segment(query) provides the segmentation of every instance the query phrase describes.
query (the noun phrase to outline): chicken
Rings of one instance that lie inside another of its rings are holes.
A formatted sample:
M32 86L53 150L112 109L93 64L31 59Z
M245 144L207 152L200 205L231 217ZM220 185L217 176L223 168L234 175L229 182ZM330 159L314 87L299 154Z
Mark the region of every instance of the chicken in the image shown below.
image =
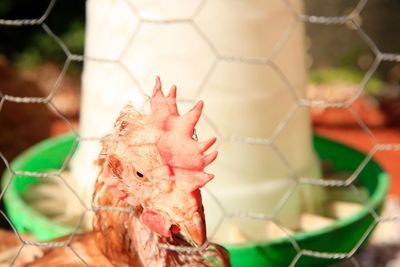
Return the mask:
M187 114L179 116L176 103L176 86L171 87L169 95L165 97L161 89L161 80L157 77L151 101L151 115L144 115L136 112L131 105L125 106L114 125L113 132L102 139L102 150L97 161L101 169L95 184L93 203L95 213L92 232L76 235L67 246L72 249L57 247L44 249L40 255L30 262L17 261L19 266L33 267L40 266L82 266L82 259L87 265L100 267L117 266L157 267L166 266L229 266L229 259L226 251L221 246L207 242L205 220L200 189L213 178L212 174L205 173L203 169L217 158L217 152L203 154L215 143L216 137L204 142L199 142L193 138L194 128L202 113L203 101L198 102ZM56 240L60 242L67 241L67 237ZM72 250L81 257L74 256Z

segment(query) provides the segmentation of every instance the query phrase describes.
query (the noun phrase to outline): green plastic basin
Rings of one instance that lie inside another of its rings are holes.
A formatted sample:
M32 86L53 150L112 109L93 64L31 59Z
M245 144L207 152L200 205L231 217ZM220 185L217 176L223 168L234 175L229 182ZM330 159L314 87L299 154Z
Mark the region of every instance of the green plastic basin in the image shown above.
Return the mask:
M375 223L374 217L370 214L371 209L375 210L377 214L381 213L386 194L387 194L389 185L389 178L383 170L375 161L371 160L364 168L357 178L357 182L367 190L369 197L363 208L358 212L353 215L337 221L329 227L307 232L297 233L292 236L300 248L300 249L321 252L321 257L314 257L302 255L296 263L296 267L328 266L342 260L339 258L331 258L323 252L338 253L349 253L359 241L364 241L359 245L363 245L369 238L365 235ZM234 266L257 266L270 267L289 266L292 262L298 253L288 238L281 239L257 244L227 246ZM314 146L319 156L322 161L329 161L333 168L333 171L340 172L353 172L365 158L366 155L347 146L315 135L314 140Z
M336 221L333 225L319 230L294 234L293 238L301 249L323 252L344 253L349 252L357 242L364 239L364 235L373 224L374 220L370 213L369 208L365 207L353 215L341 220ZM34 210L21 198L21 193L32 184L39 183L40 179L33 177L22 177L16 176L12 180L4 197L6 211L15 228L21 233L28 232L34 235L39 240L46 240L72 233L76 229L58 224ZM226 246L230 253L233 266L261 266L270 267L289 266L298 253L288 238L283 238L278 240L262 243L242 245L230 245ZM39 172L61 168L66 157L70 154L74 147L74 137L68 135L44 141L32 147L13 161L11 165L14 170L34 171ZM315 148L321 160L329 160L334 171L343 172L354 171L365 157L364 154L339 143L316 136L314 140ZM372 159L365 167L356 180L368 191L369 198L366 204L380 214L388 188L389 179L380 166ZM296 266L310 267L315 266L327 266L341 259L330 259L302 256L297 262ZM4 187L12 177L8 171L3 176L2 183Z
M38 240L43 241L63 236L75 231L75 227L69 227L55 223L48 218L29 206L20 196L29 186L40 182L40 178L27 176L14 176L4 196L4 204L7 214L13 225L19 233L26 233L33 234ZM46 140L35 145L17 157L11 164L11 169L19 171L25 171L40 172L53 171L62 168L66 158L74 152L76 145L74 136L69 135L65 135L60 137ZM7 171L3 174L2 185L3 189L12 177L11 173Z

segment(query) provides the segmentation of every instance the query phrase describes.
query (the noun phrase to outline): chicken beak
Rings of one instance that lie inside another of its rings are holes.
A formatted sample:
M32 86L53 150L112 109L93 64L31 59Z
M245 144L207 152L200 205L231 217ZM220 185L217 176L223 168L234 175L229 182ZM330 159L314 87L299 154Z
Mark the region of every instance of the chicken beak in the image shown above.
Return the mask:
M206 232L206 227L205 223L204 216L198 212L195 212L191 220L188 220L183 223L180 223L178 226L180 230L180 235L189 243L193 246L197 247L201 246L205 243L207 239Z

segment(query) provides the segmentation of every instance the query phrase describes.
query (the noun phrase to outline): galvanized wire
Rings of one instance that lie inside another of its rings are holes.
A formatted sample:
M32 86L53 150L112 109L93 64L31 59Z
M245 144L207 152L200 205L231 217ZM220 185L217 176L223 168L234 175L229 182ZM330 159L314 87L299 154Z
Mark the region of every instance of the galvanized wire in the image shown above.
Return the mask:
M219 62L235 62L241 64L269 66L284 83L286 91L294 101L295 104L278 124L269 138L257 138L246 136L224 136L209 116L205 115L204 119L220 138L221 142L229 142L249 144L269 147L276 152L277 156L289 170L289 178L293 180L293 186L282 199L271 214L262 214L242 211L228 212L218 198L205 188L206 192L211 196L221 211L221 218L217 228L212 230L210 238L215 235L224 220L230 218L244 218L267 221L271 222L283 231L292 244L297 253L289 266L296 266L297 262L304 256L328 259L349 259L354 266L361 266L353 256L359 249L361 245L378 223L390 221L400 221L400 215L384 216L378 216L377 212L371 208L367 200L361 201L369 210L374 222L350 251L337 253L321 251L313 251L301 248L292 235L285 230L281 223L277 220L276 215L299 186L306 185L326 187L346 187L353 191L354 195L361 195L354 185L359 175L377 151L400 151L400 144L383 144L378 141L371 130L351 104L359 98L370 79L382 62L400 62L400 54L383 52L378 47L374 41L364 30L360 22L361 14L368 0L360 0L353 10L346 15L338 16L323 16L299 14L289 0L281 0L292 17L292 21L276 43L269 56L251 58L242 56L222 54L208 36L206 31L200 28L195 19L206 4L208 0L202 0L192 14L185 18L151 19L142 16L133 1L123 0L129 7L138 24L125 46L115 60L104 58L97 58L74 54L70 50L65 42L54 33L46 22L57 0L52 0L41 17L33 19L0 19L0 27L25 27L40 26L44 33L50 37L61 48L65 55L65 60L59 76L47 97L19 97L1 93L0 107L6 102L21 103L34 103L40 105L46 105L54 111L56 115L66 123L75 138L74 148L78 143L98 141L100 137L81 136L66 116L59 111L52 101L58 90L62 81L66 74L71 62L81 62L94 61L115 64L125 72L144 95L144 91L140 83L123 61L123 59L144 24L153 24L165 26L179 24L190 25L194 33L198 35L213 53L214 59L205 75L201 81L195 97L186 101L194 101L206 89L206 85ZM327 25L336 25L348 28L358 35L374 54L375 60L365 74L363 79L358 88L349 100L341 101L315 100L305 99L298 96L285 72L273 61L290 37L293 30L299 23L305 23ZM365 159L353 173L345 180L324 180L312 177L298 177L294 169L275 143L277 139L298 110L311 107L348 109L361 128L369 137L373 145ZM57 177L70 190L83 206L86 213L101 210L107 210L117 212L132 212L133 208L87 206L79 195L67 182L63 177L63 172L68 165L72 155L73 147L61 170L53 172L37 172L13 170L4 156L0 153L0 158L13 176L0 193L1 199L15 176L38 177L42 179ZM4 217L20 240L21 246L9 265L14 263L24 247L31 245L45 247L64 247L71 250L82 262L83 266L89 266L71 244L76 230L66 242L40 242L24 240L8 218L6 214L0 211L0 216ZM168 246L163 245L162 248L184 253L198 253L207 250L207 243L199 248ZM83 215L78 225L83 221Z

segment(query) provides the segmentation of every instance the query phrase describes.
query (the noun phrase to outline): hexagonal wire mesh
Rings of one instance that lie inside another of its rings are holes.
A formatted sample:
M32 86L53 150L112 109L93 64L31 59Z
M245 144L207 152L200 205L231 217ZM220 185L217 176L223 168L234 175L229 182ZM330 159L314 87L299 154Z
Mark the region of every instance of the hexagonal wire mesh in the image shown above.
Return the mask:
M68 125L77 142L88 142L98 139L88 137L82 138L69 121L57 108L53 100L69 67L71 62L100 61L117 65L124 70L139 88L142 88L140 83L127 65L122 60L130 44L136 37L143 26L151 24L161 25L179 24L191 26L193 30L211 49L214 59L199 86L198 95L199 95L219 62L235 62L239 64L268 65L284 81L287 91L295 101L295 106L279 123L271 137L267 139L252 138L237 136L232 139L221 136L222 142L240 142L263 146L267 146L276 151L281 159L290 169L290 165L273 141L282 131L294 115L297 109L313 107L347 109L362 129L370 138L372 143L370 151L365 159L354 172L345 180L326 180L310 178L297 178L295 186L278 205L272 215L247 213L240 212L230 213L224 210L217 197L212 196L219 206L222 212L222 219L235 217L269 221L284 229L279 221L275 219L275 215L282 207L297 187L304 185L313 185L325 187L347 187L355 194L360 194L353 184L366 165L376 153L383 151L400 151L400 144L382 144L375 137L373 133L352 105L361 94L380 64L386 61L400 62L400 54L382 52L364 30L361 24L361 13L369 0L360 0L357 4L347 15L339 16L319 16L298 14L292 6L290 0L281 0L294 19L291 25L277 42L271 54L266 58L261 57L251 58L239 56L230 56L220 53L212 41L197 24L194 19L204 6L207 0L202 0L190 18L151 19L143 17L136 6L130 1L124 0L139 21L137 26L119 57L115 59L94 58L72 53L68 47L52 30L46 22L57 0L52 0L41 17L34 19L0 19L0 27L26 27L39 26L62 50L65 54L66 58L60 74L47 97L19 97L1 93L0 108L7 102L22 104L27 103L33 103L47 105ZM349 99L338 101L331 101L324 99L313 100L300 98L294 90L284 72L274 63L273 59L288 39L296 23L305 23L321 25L344 25L360 37L372 52L375 58L363 78L361 83ZM295 266L301 257L333 258L338 259L350 259L354 266L360 266L353 256L370 233L378 223L399 220L399 216L395 215L388 217L379 216L372 208L370 212L374 219L374 223L368 228L361 239L346 253L336 253L303 249L290 234L286 234L297 253L290 266ZM83 264L87 266L85 260L79 255L71 244L72 240L77 233L73 233L65 242L41 242L31 241L21 236L15 229L5 213L1 212L1 216L10 224L17 235L21 244L10 263L12 266L25 246L54 247L64 247L81 259ZM26 171L13 170L4 156L0 153L1 159L13 176L19 175L39 177L43 179L54 177L61 180L79 200L80 196L68 184L63 177L63 171L69 161L69 157L60 170L41 173ZM207 249L207 242L203 247L194 249L183 247L163 246L162 248L181 252L183 256L189 257L190 253L204 253ZM80 201L88 213L102 208L119 212L131 212L132 209L123 210L113 207L87 207L81 199ZM209 117L205 118L216 133L220 133L217 126ZM1 199L12 180L11 178L0 195ZM295 171L291 169L296 178ZM83 217L79 221L78 226L81 221Z

